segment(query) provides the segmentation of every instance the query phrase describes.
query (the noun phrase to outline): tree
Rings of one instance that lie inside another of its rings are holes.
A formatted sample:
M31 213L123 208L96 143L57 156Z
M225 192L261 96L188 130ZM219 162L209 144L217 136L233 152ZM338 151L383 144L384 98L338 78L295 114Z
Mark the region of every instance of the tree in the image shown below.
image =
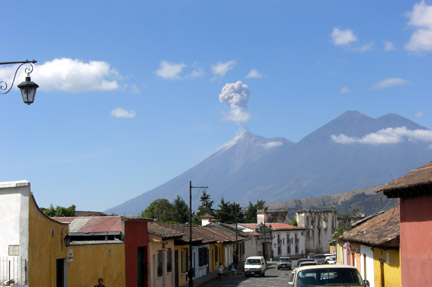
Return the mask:
M172 205L175 211L173 221L174 221L178 223L184 223L188 222L189 218L189 208L185 201L179 196L177 196L177 198L173 201Z
M226 223L230 224L235 223L236 218L236 212L237 214L237 222L244 222L244 215L239 204L227 202L226 203L222 197L218 210L216 210L216 217L218 221L222 223Z
M67 208L59 206L56 206L55 210L52 204L51 204L49 209L47 209L43 210L44 214L50 217L66 217L75 216L75 212L76 206L72 204L72 205Z
M175 219L175 215L176 211L172 204L166 199L157 199L150 204L141 214L142 217L152 218L162 222L167 222L176 220Z
M253 204L253 203L249 201L249 204L246 213L246 217L245 219L247 223L256 223L257 221L257 211L260 210L267 210L267 208L265 206L265 201L263 200L257 200L256 204Z
M348 215L344 214L343 216L342 214L340 221L339 219L338 225L334 233L333 234L333 238L336 240L346 231L351 229L351 217Z
M298 226L298 224L296 220L297 219L292 219L290 223L290 225L294 226Z

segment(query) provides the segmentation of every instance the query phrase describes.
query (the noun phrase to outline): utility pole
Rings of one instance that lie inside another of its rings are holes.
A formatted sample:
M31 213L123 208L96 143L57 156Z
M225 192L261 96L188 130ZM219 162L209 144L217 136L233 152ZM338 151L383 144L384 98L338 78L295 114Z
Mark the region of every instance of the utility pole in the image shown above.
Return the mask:
M189 287L193 287L193 278L192 259L193 254L192 249L192 189L195 188L202 188L200 189L209 188L205 186L201 187L193 187L192 185L192 181L189 181L189 270L188 274L189 282Z
M238 228L237 211L237 207L235 202L234 201L235 218L235 228L236 246L235 259L236 259L234 263L238 266L239 260L239 255L238 248L239 250L238 241Z

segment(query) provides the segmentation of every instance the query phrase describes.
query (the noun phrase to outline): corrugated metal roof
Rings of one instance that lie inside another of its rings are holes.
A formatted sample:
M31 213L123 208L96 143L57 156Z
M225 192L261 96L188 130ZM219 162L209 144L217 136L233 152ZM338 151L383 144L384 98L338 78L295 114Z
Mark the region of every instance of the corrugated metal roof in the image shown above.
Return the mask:
M400 232L399 223L399 206L382 213L381 213L346 232L341 236L342 240L352 242L361 243L370 246L393 248L399 247Z
M65 223L70 223L69 228L70 233L91 233L114 232L122 232L122 218L119 216L90 216L88 217L53 217L54 220Z

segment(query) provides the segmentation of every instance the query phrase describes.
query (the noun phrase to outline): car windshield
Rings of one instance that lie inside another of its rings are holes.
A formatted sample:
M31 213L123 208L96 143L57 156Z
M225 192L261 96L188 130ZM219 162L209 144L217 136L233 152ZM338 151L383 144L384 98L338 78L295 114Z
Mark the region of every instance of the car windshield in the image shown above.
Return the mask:
M315 255L314 258L317 259L325 259L325 256L323 255Z
M246 262L246 264L253 265L261 265L261 263L260 259L247 259Z
M299 271L297 275L297 280L296 287L315 286L363 286L362 278L359 273L356 269L346 268L328 268L324 269L312 269Z
M280 261L283 262L290 262L290 259L288 258L280 258Z

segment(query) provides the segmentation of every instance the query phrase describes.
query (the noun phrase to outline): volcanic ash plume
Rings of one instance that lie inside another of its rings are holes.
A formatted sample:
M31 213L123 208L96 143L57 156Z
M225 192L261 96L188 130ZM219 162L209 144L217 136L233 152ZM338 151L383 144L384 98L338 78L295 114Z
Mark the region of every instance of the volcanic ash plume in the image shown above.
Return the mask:
M247 111L247 107L249 95L249 90L247 85L242 83L241 81L238 81L234 83L228 83L223 87L221 92L219 95L219 101L226 104L230 109L228 113L224 115L224 119L227 120L233 121L240 125L246 124L250 117L249 113Z

